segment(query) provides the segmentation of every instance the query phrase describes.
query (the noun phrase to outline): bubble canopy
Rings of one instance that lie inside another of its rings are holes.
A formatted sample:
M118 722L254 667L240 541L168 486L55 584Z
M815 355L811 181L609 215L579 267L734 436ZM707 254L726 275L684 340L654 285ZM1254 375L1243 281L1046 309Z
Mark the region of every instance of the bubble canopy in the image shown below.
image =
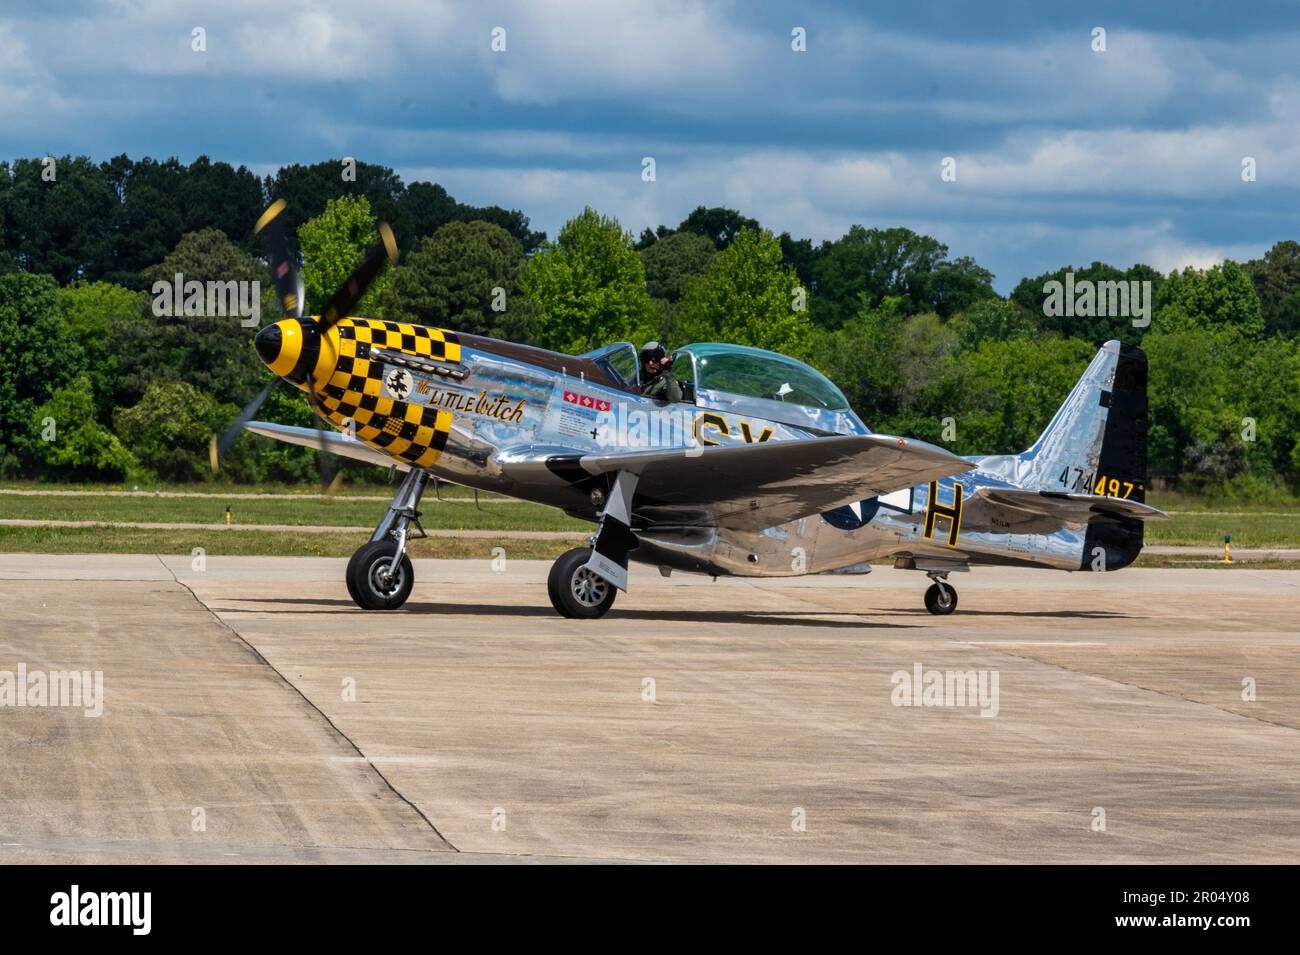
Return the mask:
M678 349L678 353L687 352L693 356L696 391L719 392L834 412L849 412L851 407L842 392L826 377L803 362L774 352L745 346L708 342L691 344Z

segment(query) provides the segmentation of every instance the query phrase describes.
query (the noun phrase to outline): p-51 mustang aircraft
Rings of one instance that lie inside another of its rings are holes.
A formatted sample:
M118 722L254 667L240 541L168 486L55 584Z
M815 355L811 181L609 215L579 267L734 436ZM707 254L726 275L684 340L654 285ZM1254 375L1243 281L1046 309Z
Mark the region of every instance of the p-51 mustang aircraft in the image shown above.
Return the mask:
M1144 502L1147 464L1147 363L1143 351L1111 340L1101 348L1037 442L1023 453L962 457L922 441L871 433L832 382L806 364L775 353L736 345L698 343L679 348L672 371L684 386L682 402L664 402L642 396L637 349L623 341L577 357L449 330L348 316L375 277L397 255L392 233L381 225L381 241L318 316L303 317L301 289L278 201L258 222L287 318L259 331L254 347L273 373L303 391L315 412L343 433L251 421L269 386L214 445L214 458L241 430L403 470L406 475L370 540L354 553L345 575L353 600L364 609L392 610L406 602L415 579L405 546L423 494L433 478L553 506L597 525L590 544L562 554L549 572L548 592L556 611L569 618L600 618L627 586L628 560L709 575L765 576L869 572L871 561L893 556L896 567L921 571L933 581L923 600L931 614L952 614L958 597L947 576L982 563L1110 572L1131 564L1142 550L1144 521L1167 516Z

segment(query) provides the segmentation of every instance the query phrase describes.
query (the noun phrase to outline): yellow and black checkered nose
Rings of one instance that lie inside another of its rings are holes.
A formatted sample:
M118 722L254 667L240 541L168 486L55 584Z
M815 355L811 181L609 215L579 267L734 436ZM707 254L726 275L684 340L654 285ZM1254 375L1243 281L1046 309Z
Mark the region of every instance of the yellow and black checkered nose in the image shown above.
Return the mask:
M315 363L319 350L319 330L314 322L303 322L297 319L285 319L261 330L254 339L255 348L261 358L274 374L297 384L302 384Z

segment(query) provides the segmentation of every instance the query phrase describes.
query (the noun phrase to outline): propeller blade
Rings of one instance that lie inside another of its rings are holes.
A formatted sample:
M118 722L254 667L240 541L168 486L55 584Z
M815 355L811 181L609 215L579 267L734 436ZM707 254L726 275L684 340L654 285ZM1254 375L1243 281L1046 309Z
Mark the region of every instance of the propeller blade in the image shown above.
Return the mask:
M280 379L273 379L256 397L243 408L237 418L218 435L213 435L209 447L210 464L214 473L218 471L221 459L241 432L246 423L254 417Z
M268 258L276 290L286 317L301 319L304 311L304 298L302 282L297 271L286 218L283 214L287 206L283 199L277 199L260 217L255 227L255 233L260 237Z
M386 223L381 223L378 228L381 240L368 251L363 261L333 295L322 311L319 326L322 334L343 318L350 314L378 275L391 263L397 263L398 251L392 231Z

